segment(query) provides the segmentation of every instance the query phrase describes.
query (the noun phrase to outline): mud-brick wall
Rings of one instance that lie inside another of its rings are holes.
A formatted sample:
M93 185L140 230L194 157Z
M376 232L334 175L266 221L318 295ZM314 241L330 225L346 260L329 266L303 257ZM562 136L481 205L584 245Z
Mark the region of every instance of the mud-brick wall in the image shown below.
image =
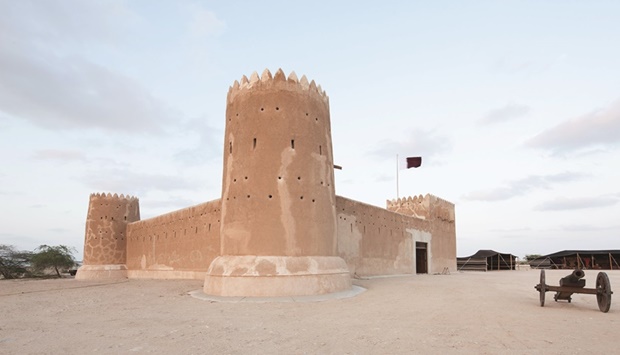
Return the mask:
M336 205L338 229L338 248L339 254L347 263L352 274L367 275L411 274L414 270L414 232L430 235L431 226L428 221L407 216L374 206L337 196Z
M452 271L456 271L456 228L455 207L452 203L429 194L425 198L429 199L429 217L431 224L431 233L433 242L431 246L433 261L432 267L430 271L434 273L438 272L442 272L445 267Z
M203 278L212 260L220 255L220 200L215 200L145 220L140 221L129 224L127 228L127 262L128 274L130 278Z

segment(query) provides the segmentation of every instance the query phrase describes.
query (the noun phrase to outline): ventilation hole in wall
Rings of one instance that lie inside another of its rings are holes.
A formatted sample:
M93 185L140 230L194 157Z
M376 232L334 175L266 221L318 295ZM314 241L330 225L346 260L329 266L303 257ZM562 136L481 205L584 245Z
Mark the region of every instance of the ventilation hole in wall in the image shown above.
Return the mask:
M295 149L295 140L293 140L295 139L291 140L291 148L294 149Z
M229 198L225 199L228 201L229 201Z
M281 180L283 178L280 176L278 176L278 180Z
M302 201L304 197L302 196L300 196L300 198Z
M250 198L250 195L247 195L247 198Z
M257 140L255 137L253 140L253 149L255 149L256 148Z
M273 196L272 195L268 195L268 198L271 199L272 199Z
M101 218L101 220L103 220L103 216L99 218Z
M320 144L319 148L319 152L321 156L322 154L322 147Z
M236 196L233 196L233 199L236 199Z
M274 108L277 110L279 110L279 107Z
M318 117L317 118L316 116L315 121L318 121Z
M296 178L299 180L301 180L301 177L299 176Z
M212 230L211 229L211 223L209 223L208 226L208 231Z
M306 116L309 116L309 113L306 113Z
M237 117L240 115L237 113L236 116Z
M246 180L248 180L248 177L246 176L243 178Z
M261 107L260 111L264 111L264 108Z
M232 154L232 142L229 142L229 154Z
M364 226L363 229L364 233L366 233L366 226Z
M198 233L198 227L195 228L195 233Z
M313 204L315 201L315 199L312 199Z
M351 232L353 232L353 223L351 223L350 226Z
M233 182L236 182L237 181L236 177L234 180L233 178Z
M319 183L322 185L325 183L322 181Z

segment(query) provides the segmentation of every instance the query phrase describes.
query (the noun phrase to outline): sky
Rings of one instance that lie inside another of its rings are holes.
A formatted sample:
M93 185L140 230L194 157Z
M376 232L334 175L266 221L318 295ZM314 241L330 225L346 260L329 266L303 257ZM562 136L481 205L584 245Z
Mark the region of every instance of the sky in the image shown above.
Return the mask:
M456 204L457 256L466 256L484 248L518 255L550 253L566 249L620 249L620 1L523 0L507 1L309 1L166 1L0 0L0 243L31 251L41 244L73 246L81 259L89 194L96 192L124 193L139 197L142 219L220 198L226 95L234 81L263 69L293 71L319 83L330 98L334 163L344 168L335 172L336 194L384 208L388 199L430 193ZM397 157L423 156L421 168L398 170Z

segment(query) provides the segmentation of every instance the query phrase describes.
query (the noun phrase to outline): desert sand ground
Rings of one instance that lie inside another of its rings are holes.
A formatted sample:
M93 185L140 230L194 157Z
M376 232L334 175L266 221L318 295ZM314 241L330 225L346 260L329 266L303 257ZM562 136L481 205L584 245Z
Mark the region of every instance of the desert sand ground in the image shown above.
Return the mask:
M459 272L448 275L425 275L355 280L355 284L368 290L352 298L319 302L259 303L227 303L204 301L187 294L202 287L201 281L128 280L114 283L77 281L73 279L16 281L0 280L0 354L48 353L55 354L100 353L107 354L130 353L201 354L400 354L407 353L430 354L463 353L482 354L543 354L618 353L620 346L620 298L607 314L600 312L594 295L574 295L572 303L554 303L552 293L547 293L545 308L539 307L539 295L533 288L539 279L539 270L486 272ZM558 285L558 280L568 271L547 271L547 285ZM608 271L612 287L620 291L620 271ZM586 271L587 287L594 287L597 271Z

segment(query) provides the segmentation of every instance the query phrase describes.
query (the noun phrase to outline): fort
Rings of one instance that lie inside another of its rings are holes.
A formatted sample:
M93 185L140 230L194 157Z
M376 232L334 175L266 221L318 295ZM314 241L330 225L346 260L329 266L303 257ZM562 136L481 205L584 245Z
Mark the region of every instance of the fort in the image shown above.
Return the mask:
M75 277L80 280L128 278L175 279L204 279L204 292L210 295L257 297L315 295L350 290L352 277L444 272L456 270L456 237L454 204L431 195L410 197L388 201L385 209L335 195L329 99L320 86L303 76L299 79L293 71L287 78L281 69L273 75L266 69L260 77L256 72L235 82L228 90L223 158L222 192L220 198L145 220L140 219L139 202L136 197L106 193L91 194L87 214L83 263Z

